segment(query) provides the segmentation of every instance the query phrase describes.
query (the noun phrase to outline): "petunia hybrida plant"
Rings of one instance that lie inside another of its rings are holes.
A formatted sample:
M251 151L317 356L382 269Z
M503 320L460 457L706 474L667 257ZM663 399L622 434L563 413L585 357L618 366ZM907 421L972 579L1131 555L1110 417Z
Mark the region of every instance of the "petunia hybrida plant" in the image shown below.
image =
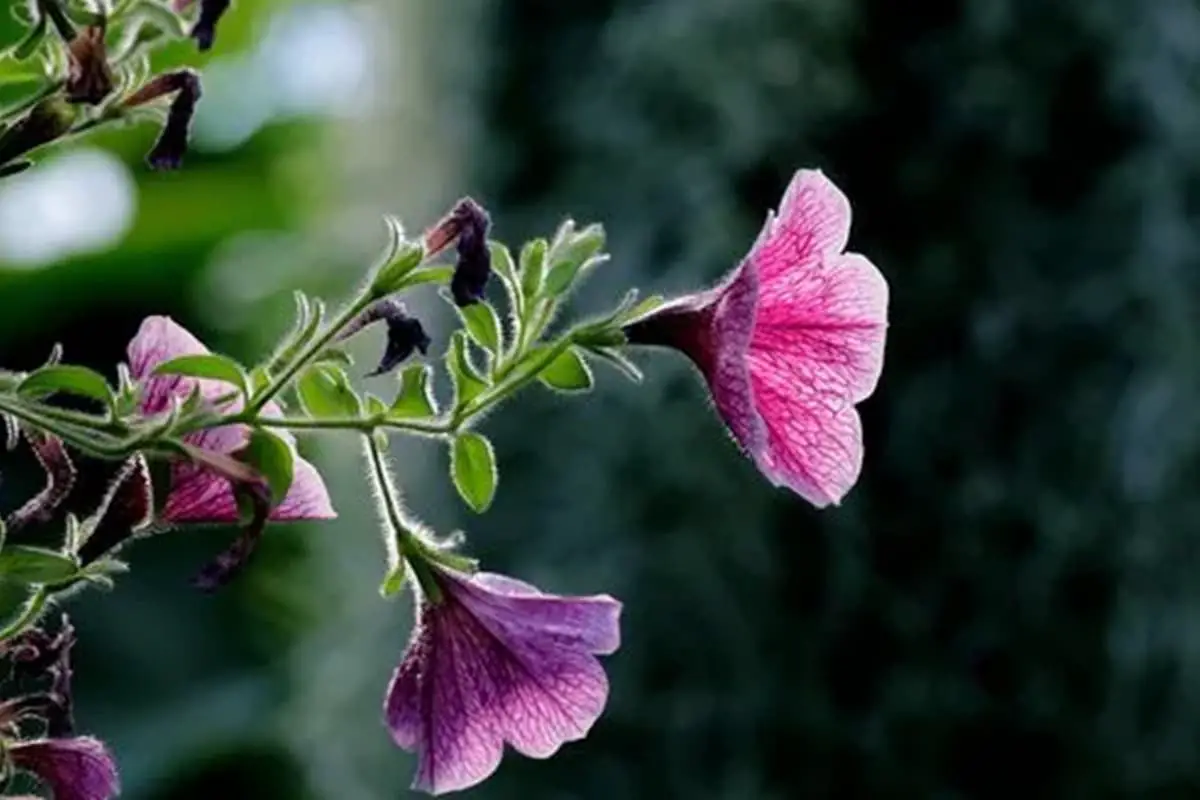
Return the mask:
M0 372L0 412L13 442L30 446L48 476L45 488L7 518L12 535L0 549L0 577L26 587L26 599L0 634L0 645L31 634L48 604L93 587L110 588L127 567L129 543L141 536L215 524L238 529L233 544L199 572L197 584L213 591L253 566L254 545L277 523L332 520L336 507L316 466L301 455L295 436L320 429L358 437L379 513L383 558L379 590L386 599L411 592L417 617L384 694L382 722L398 746L417 755L414 788L434 795L473 787L498 769L506 746L531 758L545 758L587 735L603 714L610 688L603 662L620 648L622 603L590 586L580 595L554 595L513 577L481 570L461 532L439 537L403 502L388 460L389 437L409 434L441 443L454 488L468 509L485 513L499 488L499 458L481 426L486 416L533 384L576 396L594 387L593 365L604 364L637 381L642 374L630 356L645 345L681 350L698 367L734 440L772 483L788 487L817 507L840 503L862 468L863 430L855 406L870 395L880 377L887 320L887 283L867 258L847 251L851 210L845 196L819 171L800 171L746 256L718 286L670 301L629 292L609 313L585 320L564 319L567 300L581 281L608 261L602 227L565 221L552 236L528 241L516 252L489 237L492 219L482 205L465 197L418 236L388 218L389 244L356 295L332 313L321 300L297 292L295 323L268 354L250 364L212 351L170 317L149 317L135 332L115 379L63 361L57 348L43 367L27 372ZM104 460L119 463L101 505L85 518L65 517L60 547L52 549L14 542L29 521L53 522L72 493L77 472ZM97 799L115 785L115 771L92 739L53 738L23 739L8 752L31 769L38 747L83 748ZM435 286L460 323L448 337L436 342L402 299L418 286ZM384 333L377 365L355 367L344 343L373 329ZM358 389L351 376L393 376L391 391L379 394ZM439 368L448 378L449 392L435 392ZM91 411L57 402L66 395L91 406ZM223 5L200 3L200 18Z

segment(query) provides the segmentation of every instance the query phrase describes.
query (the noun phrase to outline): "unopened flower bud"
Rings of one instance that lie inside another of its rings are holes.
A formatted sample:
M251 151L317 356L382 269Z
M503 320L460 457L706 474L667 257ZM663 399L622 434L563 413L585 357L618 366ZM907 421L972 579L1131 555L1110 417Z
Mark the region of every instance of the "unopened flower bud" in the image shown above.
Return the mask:
M487 246L487 235L490 224L490 218L486 211L471 198L467 197L459 201L451 211L425 235L425 244L428 255L432 257L456 242L458 259L450 287L455 303L461 307L479 302L483 299L487 281L491 271L490 253Z
M125 107L136 107L172 93L176 95L168 111L167 120L158 140L147 157L147 162L153 169L162 170L176 169L180 166L187 151L191 122L195 112L196 105L203 93L198 74L189 68L160 75L149 81L125 99Z
M231 0L200 0L200 10L199 15L190 35L196 41L199 50L204 51L211 49L215 39L217 25L221 18L231 6Z
M97 105L113 91L114 85L113 74L109 65L105 42L105 28L101 25L92 25L81 30L68 47L68 72L65 90L67 99L72 102Z
M376 321L385 321L387 328L387 338L385 350L378 367L366 376L371 377L389 372L417 351L426 355L431 341L419 320L407 314L405 306L397 301L390 299L385 299L372 304L343 331L339 338L345 339Z

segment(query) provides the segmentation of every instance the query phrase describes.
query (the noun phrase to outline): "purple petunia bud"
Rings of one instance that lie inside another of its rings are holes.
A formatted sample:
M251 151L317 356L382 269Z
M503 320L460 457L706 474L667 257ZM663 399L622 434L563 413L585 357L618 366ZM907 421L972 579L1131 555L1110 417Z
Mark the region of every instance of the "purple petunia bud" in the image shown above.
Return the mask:
M24 741L11 744L7 750L13 765L18 769L35 775L50 791L56 800L109 800L119 795L120 785L115 765L105 745L95 738L85 737L53 738Z
M194 70L183 69L158 76L145 84L124 100L125 107L136 107L172 93L177 93L168 111L166 123L156 143L147 157L148 164L155 170L169 170L179 168L187 151L191 122L202 91L199 77Z
M47 522L72 491L76 480L76 470L64 445L56 438L32 429L25 429L24 434L36 458L46 474L47 485L35 496L5 519L5 525L8 531L15 531L31 523Z
M378 366L374 371L366 374L368 378L389 372L418 350L423 355L427 353L431 340L418 319L408 315L404 305L392 299L383 299L371 305L344 329L338 338L342 341L377 321L385 321L387 328L387 339L385 351Z
M231 0L201 0L199 16L190 34L197 43L198 49L203 52L209 50L213 45L216 33L216 27L221 18L231 6Z
M97 105L113 91L114 85L113 74L108 62L105 41L105 28L101 25L93 25L85 28L77 34L68 47L68 73L65 90L69 102Z
M450 289L455 302L460 308L482 301L491 270L490 253L487 246L487 235L490 224L490 218L486 211L469 196L459 201L447 215L425 234L425 244L429 257L433 257L445 249L456 241L458 258Z
M235 494L253 508L251 521L242 528L234 542L201 570L193 580L193 585L205 592L213 592L227 584L245 567L256 550L264 532L270 511L270 500L269 489L264 485L245 485L235 486Z

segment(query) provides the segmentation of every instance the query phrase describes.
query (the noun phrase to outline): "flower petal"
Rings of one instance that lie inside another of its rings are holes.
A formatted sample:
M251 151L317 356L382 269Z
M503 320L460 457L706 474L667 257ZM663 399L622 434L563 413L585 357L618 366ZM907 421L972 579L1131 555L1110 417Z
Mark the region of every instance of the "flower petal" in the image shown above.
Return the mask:
M186 400L197 380L181 376L153 376L153 371L158 365L181 356L206 354L210 352L196 337L168 316L152 316L145 318L127 349L131 376L142 384L141 411L147 415L159 413L169 408L172 397ZM200 381L205 397L216 397L229 391L229 386L213 381Z
M92 737L76 737L65 739L43 739L16 743L11 746L10 753L16 767L36 775L52 792L55 800L108 800L120 792L119 782L114 762L102 742Z
M619 619L622 608L621 603L608 595L581 597L563 597L544 594L528 584L495 573L477 573L468 581L451 577L459 586L451 591L493 634L505 639L545 636L551 638L561 647L601 655L611 654L620 647Z
M848 200L838 187L819 170L799 170L794 176L783 198L778 214L769 217L748 257L758 265L761 283L765 288L781 276L793 274L797 270L807 270L819 267L823 256L842 253L848 241L851 219L851 208Z
M863 455L861 422L853 404L869 396L878 382L883 362L888 296L887 284L877 269L864 257L851 254L830 259L837 267L808 275L794 286L795 295L760 304L758 320L749 356L756 406L767 427L767 444L757 459L761 469L776 483L788 486L818 507L838 503L858 479Z
M746 260L721 289L713 317L711 339L714 343L708 380L716 408L739 445L750 455L762 450L765 437L763 422L755 407L747 358L747 352L754 333L759 284L757 263Z
M532 586L501 575L483 574L468 576L438 570L443 601L423 607L416 631L390 686L385 707L388 725L397 744L420 755L414 787L434 794L466 788L484 780L497 768L505 741L527 756L545 758L558 750L563 743L583 738L602 712L608 696L608 679L592 652L612 652L619 645L619 602L607 596L572 598L544 594Z
M271 512L269 519L273 521L288 521L333 519L337 517L326 486L317 469L305 459L297 455L295 459L293 481L288 493L280 505Z
M239 516L232 488L228 480L194 463L180 462L172 465L170 493L159 518L168 523L235 523ZM308 461L298 456L295 460L292 486L282 503L270 512L269 520L278 522L327 519L337 518L328 491L316 468Z

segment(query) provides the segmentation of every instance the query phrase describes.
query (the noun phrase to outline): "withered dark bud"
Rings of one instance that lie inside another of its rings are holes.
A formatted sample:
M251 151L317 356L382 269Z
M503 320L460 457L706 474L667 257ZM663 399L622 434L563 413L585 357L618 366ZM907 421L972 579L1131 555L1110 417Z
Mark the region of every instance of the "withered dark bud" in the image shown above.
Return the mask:
M105 42L105 28L101 25L91 25L80 31L68 47L68 72L65 90L69 102L97 105L114 90L114 79L108 60Z
M456 304L461 307L482 301L491 269L487 240L490 218L486 211L469 196L459 201L447 215L425 234L425 247L430 258L445 250L451 243L456 242L458 259L451 282L451 293Z
M200 0L200 10L198 18L190 34L197 43L198 49L203 52L209 50L213 45L216 33L216 27L221 18L231 6L231 0Z
M5 164L41 146L57 140L68 132L75 119L76 111L70 104L57 97L51 97L43 100L33 107L28 113L0 135L0 164Z
M15 730L15 726L27 719L43 719L54 705L54 698L47 692L38 692L12 698L0 703L0 729L8 731Z
M98 517L90 533L78 551L79 560L85 566L114 551L150 524L153 507L152 483L145 458L139 454L128 460L118 473L101 505Z
M240 508L249 508L250 520L241 530L232 544L201 570L193 580L193 585L205 592L213 592L227 584L242 571L256 550L265 529L270 511L270 491L264 481L250 483L234 484L234 491Z
M191 121L202 92L198 74L189 68L159 75L150 80L124 100L124 106L133 108L172 93L176 95L168 111L166 123L159 137L147 158L148 165L157 170L179 169L187 152Z
M66 499L74 487L77 473L65 446L56 438L32 429L24 429L24 435L33 453L46 474L47 483L41 491L5 519L6 528L11 533L29 524L49 521L57 509Z
M73 676L70 659L70 652L76 640L74 629L65 613L62 617L62 626L52 645L57 657L49 671L51 679L50 690L51 706L46 710L47 734L53 738L69 736L74 733L73 698L71 683Z
M378 367L366 376L371 377L383 374L392 370L416 351L426 355L431 342L419 320L407 314L405 305L391 298L378 301L369 307L345 329L339 338L346 338L376 321L385 321L387 328L387 334L385 350Z

